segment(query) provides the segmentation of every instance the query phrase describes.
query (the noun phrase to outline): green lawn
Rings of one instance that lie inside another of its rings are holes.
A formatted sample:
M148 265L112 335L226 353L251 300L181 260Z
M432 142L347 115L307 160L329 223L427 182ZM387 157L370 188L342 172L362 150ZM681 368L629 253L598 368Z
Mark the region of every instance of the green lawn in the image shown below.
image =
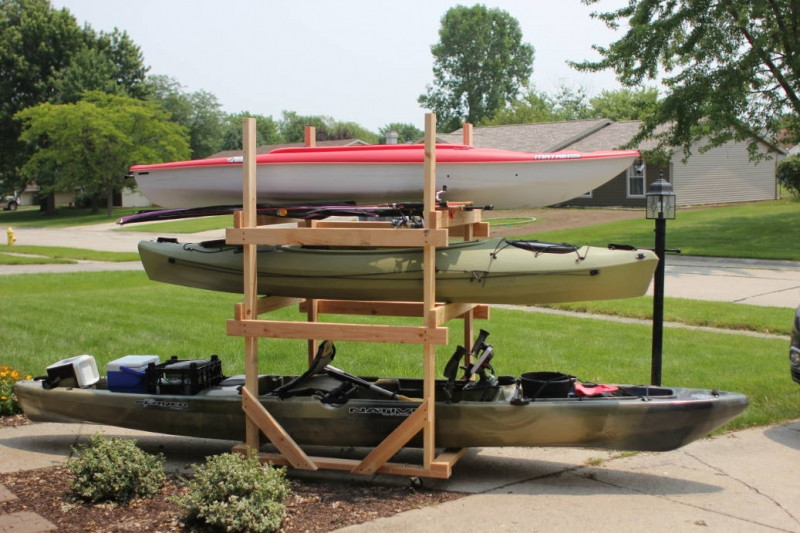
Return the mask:
M666 241L667 248L678 248L685 255L766 259L800 260L800 239L792 238L800 224L800 201L795 199L731 206L679 210L676 219L667 222ZM544 240L603 246L611 243L628 244L643 248L654 247L654 222L643 218L614 222L588 227L529 234L524 237Z
M10 226L15 227L47 227L56 228L114 222L120 217L138 212L140 208L114 208L112 217L107 217L105 208L94 214L87 208L79 208L63 206L59 206L54 214L46 214L40 211L38 207L29 206L13 211L0 211L0 227Z
M0 265L69 263L73 263L77 260L106 261L111 262L136 261L140 259L137 252L110 252L82 249L25 245L12 245L0 244Z

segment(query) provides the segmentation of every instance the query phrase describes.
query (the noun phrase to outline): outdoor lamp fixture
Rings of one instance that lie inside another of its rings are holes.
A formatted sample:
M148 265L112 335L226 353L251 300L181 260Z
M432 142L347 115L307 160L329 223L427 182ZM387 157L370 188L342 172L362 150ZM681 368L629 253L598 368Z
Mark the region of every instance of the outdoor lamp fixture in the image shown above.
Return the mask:
M671 220L675 219L676 211L676 197L672 185L667 181L663 179L662 173L657 180L651 184L646 194L646 218L653 220Z
M653 326L651 361L651 385L661 385L662 350L663 342L663 313L665 252L666 219L675 219L676 211L676 197L672 185L663 179L663 172L656 181L651 184L646 194L646 219L655 220L655 252L659 259L654 277Z

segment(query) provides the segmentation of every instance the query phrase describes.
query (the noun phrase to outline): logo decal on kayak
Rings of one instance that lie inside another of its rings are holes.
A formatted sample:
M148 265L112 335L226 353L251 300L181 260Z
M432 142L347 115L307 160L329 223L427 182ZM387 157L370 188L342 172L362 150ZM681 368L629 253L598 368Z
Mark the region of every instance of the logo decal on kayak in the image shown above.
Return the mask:
M135 402L137 406L145 408L159 408L173 410L188 410L189 404L185 402L148 399L142 399Z
M230 163L243 163L243 156L234 156L236 157L231 157L227 158L227 162Z
M534 156L534 160L552 160L573 159L577 159L581 158L581 154L577 153L568 153L564 154L554 153L549 153L547 154L538 154Z
M409 416L414 412L414 408L383 407L350 407L348 411L349 414L358 414L375 415L396 417L399 416L405 417Z

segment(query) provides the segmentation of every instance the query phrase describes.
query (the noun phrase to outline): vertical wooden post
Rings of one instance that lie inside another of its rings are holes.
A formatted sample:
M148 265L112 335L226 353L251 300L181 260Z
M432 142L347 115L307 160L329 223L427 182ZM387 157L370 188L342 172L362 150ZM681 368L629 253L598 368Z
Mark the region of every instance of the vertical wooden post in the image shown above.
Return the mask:
M315 127L313 126L304 126L304 145L308 147L312 147L316 146L316 142Z
M473 146L473 125L470 123L464 123L462 131L463 135L463 139L462 144L469 146Z
M312 147L316 146L316 134L314 126L304 126L304 145L308 147ZM315 300L310 299L307 301L308 305L307 320L311 322L317 321L317 304ZM308 339L307 343L308 349L308 363L310 368L317 349L317 339ZM310 226L309 221L306 221L306 226Z
M435 454L435 345L427 341L423 346L423 366L424 389L423 398L427 408L427 416L423 431L423 465L425 469L431 469ZM428 112L425 116L424 202L424 215L428 229L438 229L438 220L436 216L435 194L436 190L436 148L435 144L436 130L436 115ZM429 328L436 328L435 309L435 247L431 245L425 245L423 249L423 306L425 326Z
M468 349L472 344L474 321L474 311L472 308L464 317L463 326L464 324L464 346ZM469 146L473 146L473 124L464 122L462 130L463 137L462 144ZM473 229L471 225L464 228L464 240L469 241L473 239Z
M256 121L252 118L244 118L243 123L243 200L242 227L255 227L257 218L256 203ZM254 319L257 315L257 272L256 268L257 248L255 244L243 244L243 268L244 286L243 319ZM254 336L244 336L245 350L245 387L254 397L258 397L258 338ZM247 416L246 429L246 445L258 450L260 438L258 426Z
M307 309L307 322L314 322L318 321L318 299L306 299ZM317 339L308 339L308 366L311 367L317 350Z

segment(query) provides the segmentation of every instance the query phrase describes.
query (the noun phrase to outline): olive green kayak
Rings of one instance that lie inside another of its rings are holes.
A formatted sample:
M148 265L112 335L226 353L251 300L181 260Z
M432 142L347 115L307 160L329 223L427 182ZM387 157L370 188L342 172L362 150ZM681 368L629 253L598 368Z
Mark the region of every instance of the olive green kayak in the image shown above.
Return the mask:
M436 300L440 302L529 305L533 304L611 299L641 296L647 291L658 260L653 251L627 248L607 248L494 238L454 244L436 250ZM259 246L257 257L258 292L263 295L348 300L421 301L423 297L422 252L420 248L349 248L285 246ZM150 279L167 283L224 292L243 292L243 247L219 241L183 244L169 238L156 241L141 241L138 248L143 265Z
M448 448L511 446L572 446L627 450L662 451L674 449L704 437L744 411L748 402L743 394L707 389L648 386L582 384L572 376L554 372L529 372L518 376L494 376L490 365L480 366L478 381L456 377L458 359L449 378L436 381L435 445ZM156 380L135 391L133 386L114 391L111 372L87 387L77 387L74 382L22 381L15 384L14 391L26 415L33 421L88 422L173 435L240 441L244 439L245 418L241 393L244 376L214 379L192 391ZM424 381L410 378L356 378L330 365L320 366L301 376L259 375L258 400L298 444L329 446L376 446L419 407ZM420 446L422 441L416 438L409 445Z

